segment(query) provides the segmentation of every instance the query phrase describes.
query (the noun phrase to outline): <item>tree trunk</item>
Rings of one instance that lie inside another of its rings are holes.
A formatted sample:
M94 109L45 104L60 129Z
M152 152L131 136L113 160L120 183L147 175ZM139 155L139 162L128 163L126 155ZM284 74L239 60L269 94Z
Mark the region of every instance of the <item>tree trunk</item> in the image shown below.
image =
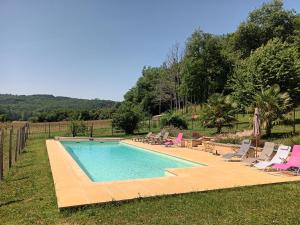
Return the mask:
M269 137L270 137L272 129L272 122L267 122L266 127L266 136Z
M217 133L220 134L221 132L222 127L221 124L217 124Z

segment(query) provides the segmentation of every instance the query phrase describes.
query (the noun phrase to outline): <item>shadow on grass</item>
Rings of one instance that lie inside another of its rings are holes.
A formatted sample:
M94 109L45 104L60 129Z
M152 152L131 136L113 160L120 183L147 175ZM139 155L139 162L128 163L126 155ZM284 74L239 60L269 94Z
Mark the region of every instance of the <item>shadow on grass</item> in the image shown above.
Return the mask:
M29 163L21 165L16 165L16 168L23 168L28 167L34 165L32 163Z
M262 136L263 139L276 139L291 138L300 134L297 131L296 133L290 132L278 132L276 133L272 133L269 137L265 135Z
M0 208L4 206L6 206L14 203L18 203L24 201L24 199L18 199L16 200L12 200L2 203L0 201Z
M13 182L23 180L29 179L31 177L29 176L26 176L22 177L13 179L9 179L8 181Z

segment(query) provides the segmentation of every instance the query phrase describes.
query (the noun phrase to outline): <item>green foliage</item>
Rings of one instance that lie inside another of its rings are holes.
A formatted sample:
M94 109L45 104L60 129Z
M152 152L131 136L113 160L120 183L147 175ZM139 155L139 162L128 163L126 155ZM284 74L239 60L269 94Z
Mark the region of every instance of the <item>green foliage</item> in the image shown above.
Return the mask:
M73 137L75 137L79 135L85 135L85 134L87 131L87 127L84 122L85 121L79 120L72 120L70 123L69 127Z
M139 107L134 105L130 102L126 101L124 101L117 110L112 119L113 119L112 123L114 128L118 128L124 130L126 134L133 134L134 132L138 127L139 122L142 120L143 116L142 112Z
M231 126L232 122L236 121L235 116L237 105L233 100L231 96L226 96L217 93L210 96L207 103L204 108L203 113L201 117L201 121L205 127L216 127L217 129L217 133L221 133L222 128L224 125Z
M55 97L51 95L32 95L28 96L22 95L6 95L0 94L0 114L6 115L7 120L30 120L36 122L50 122L57 121L68 120L75 117L77 119L98 119L102 118L102 114L105 110L114 109L116 102L105 100L91 100L81 99L62 97Z
M134 87L125 95L125 99L135 104L140 104L145 111L152 115L167 111L182 109L188 110L188 105L207 102L208 97L214 93L233 94L241 103L244 108L252 101L254 95L264 87L269 87L277 82L284 91L288 91L295 103L297 103L299 94L297 89L299 60L298 55L300 48L300 16L293 11L284 9L282 0L274 0L264 4L259 8L249 13L247 20L240 24L235 33L219 36L206 33L198 29L188 38L182 52L179 49L177 44L172 48L165 62L159 67L148 67L143 69L142 76Z
M243 58L249 56L252 51L264 44L270 40L276 37L286 40L290 36L293 34L294 28L294 24L295 12L292 10L285 10L283 6L283 2L280 0L274 0L269 3L264 3L262 7L253 11L250 13L247 21L242 23L237 30L234 35L235 42L234 43L235 50L239 52Z
M222 53L222 45L221 38L210 34L205 33L200 30L197 30L188 38L186 46L186 52L184 58L183 57L184 68L182 76L183 81L182 86L188 86L187 97L192 99L193 103L198 103L205 102L210 94L217 92L222 92L224 88L230 68L228 61Z
M282 93L281 94L279 85L276 85L276 84L271 87L257 94L254 98L251 109L251 113L255 112L254 111L255 106L256 107L258 108L260 113L261 125L263 129L266 129L266 136L270 136L272 128L274 125L284 120L286 120L285 119L284 115L291 110L292 105L290 95L286 92Z
M259 48L250 55L250 57L245 59L240 62L235 71L228 84L233 93L232 94L242 105L246 106L251 103L255 94L275 84L278 84L283 92L288 92L294 103L299 103L300 90L299 86L300 78L300 55L295 46L286 42L283 42L279 39L275 39L270 41L265 45Z
M131 89L126 93L124 97L125 101L129 101L136 105L140 105L142 109L150 114L158 114L162 111L164 111L169 107L169 102L172 98L171 96L172 84L168 76L166 67L163 66L158 68L154 67L145 67L142 72L142 75L137 82L135 87Z
M166 113L161 119L161 125L164 127L168 126L172 126L176 128L182 129L186 129L188 128L188 124L186 120L183 117L176 113Z

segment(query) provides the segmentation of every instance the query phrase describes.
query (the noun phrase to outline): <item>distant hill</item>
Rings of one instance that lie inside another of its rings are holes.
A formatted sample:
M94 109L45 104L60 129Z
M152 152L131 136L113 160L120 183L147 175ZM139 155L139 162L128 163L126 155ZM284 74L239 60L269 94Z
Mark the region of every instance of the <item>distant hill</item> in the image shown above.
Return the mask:
M0 94L0 115L5 115L10 120L27 120L33 115L40 112L46 112L69 111L86 111L97 110L107 108L111 108L115 106L117 102L109 100L101 100L95 99L93 100L65 97L49 95L20 95Z

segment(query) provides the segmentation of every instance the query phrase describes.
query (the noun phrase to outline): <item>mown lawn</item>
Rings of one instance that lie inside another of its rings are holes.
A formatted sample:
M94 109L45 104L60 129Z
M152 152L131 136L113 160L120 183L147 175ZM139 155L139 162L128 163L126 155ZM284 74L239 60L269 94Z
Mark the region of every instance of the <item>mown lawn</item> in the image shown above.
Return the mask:
M300 183L296 183L240 188L202 193L193 193L189 194L136 200L123 203L111 203L104 205L98 205L66 210L59 212L57 208L53 183L45 145L45 140L41 138L39 139L30 140L28 146L18 162L6 177L5 181L0 183L0 224L98 224L115 224L119 225L128 224L199 224L203 225L208 224L229 224L233 225L246 224L300 224L300 218L299 214L300 204Z

